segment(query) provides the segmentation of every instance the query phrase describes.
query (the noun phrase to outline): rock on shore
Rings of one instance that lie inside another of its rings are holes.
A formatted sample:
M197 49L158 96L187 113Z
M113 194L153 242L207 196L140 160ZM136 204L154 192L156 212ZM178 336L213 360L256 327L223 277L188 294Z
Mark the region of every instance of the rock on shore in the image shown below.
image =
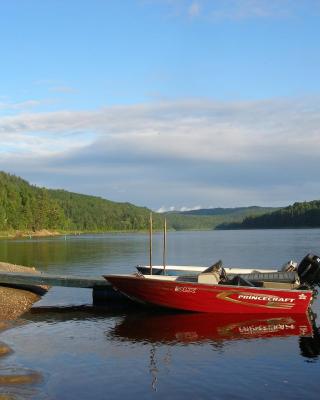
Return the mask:
M34 303L39 300L41 296L37 291L38 290L33 291L31 286L28 290L20 288L16 285L15 287L0 286L0 321L11 320L15 319L31 308ZM0 263L0 270L8 272L19 272L36 273L35 268L30 268L22 266L1 262ZM46 287L39 287L39 289L45 290L49 289ZM34 287L35 290L38 287Z

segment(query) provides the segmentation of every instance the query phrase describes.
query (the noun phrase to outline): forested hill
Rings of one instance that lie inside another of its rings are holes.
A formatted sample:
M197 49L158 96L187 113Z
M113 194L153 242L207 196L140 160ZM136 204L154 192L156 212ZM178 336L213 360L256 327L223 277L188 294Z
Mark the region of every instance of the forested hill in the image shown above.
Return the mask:
M293 205L286 207L274 212L254 217L253 216L245 218L242 223L222 224L218 228L222 229L257 229L280 228L313 228L320 227L320 200L315 200L315 201L295 203Z
M176 230L207 229L215 229L223 224L228 224L242 222L247 217L261 215L278 209L272 208L252 206L253 207L223 208L216 208L193 210L189 211L171 212L167 213L168 226Z
M70 226L82 231L88 231L133 230L145 230L149 228L149 221L151 210L145 207L139 207L129 203L121 203L115 202L98 197L73 193L62 190L48 190L50 197L56 201L63 211L68 221L72 221ZM155 229L161 229L163 222L163 218L159 215L153 213L153 225Z
M33 232L44 230L62 232L94 232L147 230L149 225L149 217L151 210L128 203L119 203L97 197L73 193L62 190L54 190L37 187L18 177L0 171L0 233ZM297 203L291 206L276 211L272 208L252 207L207 209L161 214L153 213L154 229L162 229L164 216L166 216L169 229L181 230L200 229L227 229L305 227L320 227L320 201Z
M54 190L37 187L18 177L0 171L0 233L4 234L11 233L15 236L17 232L38 232L44 230L62 232L95 232L118 231L132 231L147 230L149 225L149 217L151 210L144 207L138 207L128 203L119 203L92 196L73 193L62 190ZM260 215L271 210L270 208L250 207L227 209L221 208L197 210L182 212L168 213L164 215L153 213L153 225L155 229L162 229L164 216L166 216L169 229L181 230L199 229L214 229L220 224L234 222L240 222L249 215Z
M119 203L110 201L97 197L82 195L60 190L50 190L30 185L26 180L0 171L0 232L19 231L26 231L35 232L43 229L63 231L92 231L133 230L142 230L148 228L150 210L143 207L138 207L128 203ZM162 219L160 215L154 215L154 228L160 228Z

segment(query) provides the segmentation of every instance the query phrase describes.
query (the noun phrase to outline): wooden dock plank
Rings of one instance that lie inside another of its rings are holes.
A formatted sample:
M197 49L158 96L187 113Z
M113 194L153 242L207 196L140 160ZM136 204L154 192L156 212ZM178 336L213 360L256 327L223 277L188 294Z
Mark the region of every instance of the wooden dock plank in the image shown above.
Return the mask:
M0 283L4 284L37 285L60 286L68 287L87 288L108 288L112 285L102 277L88 277L84 276L64 275L57 275L42 273L31 274L27 273L5 272L0 272Z

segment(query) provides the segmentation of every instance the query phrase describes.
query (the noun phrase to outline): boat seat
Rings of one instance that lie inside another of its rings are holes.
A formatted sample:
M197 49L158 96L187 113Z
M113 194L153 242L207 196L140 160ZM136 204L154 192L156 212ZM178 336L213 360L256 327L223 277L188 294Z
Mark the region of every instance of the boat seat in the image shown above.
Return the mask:
M198 276L198 283L211 284L218 284L220 280L220 278L219 273L215 272L210 272L206 273L200 273Z
M296 282L291 283L287 282L263 282L263 283L262 287L266 288L275 289L294 289L298 287L300 283Z
M249 286L253 287L257 286L252 282L239 275L237 275L232 278L232 279L228 281L228 285L229 284L237 286Z
M294 283L299 282L299 277L297 273L295 272L272 272L266 273L256 272L252 272L254 273L246 274L242 274L238 275L248 280L253 282L258 281L268 282L287 283Z
M176 277L175 276L175 281L189 282L193 282L194 283L198 282L198 276L196 275L180 275Z

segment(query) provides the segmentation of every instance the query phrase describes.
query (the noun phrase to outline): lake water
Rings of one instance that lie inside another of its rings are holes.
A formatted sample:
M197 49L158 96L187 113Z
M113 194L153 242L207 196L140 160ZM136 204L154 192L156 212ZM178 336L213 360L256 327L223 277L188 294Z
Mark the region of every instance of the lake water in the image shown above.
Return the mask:
M305 318L254 318L243 315L222 317L200 314L156 311L137 307L127 308L110 304L99 307L92 307L91 290L83 289L52 288L31 310L0 333L0 399L185 399L189 397L196 399L317 399L320 371L320 347L319 320L313 323L314 337L306 337L309 321ZM144 234L107 234L50 238L0 241L0 260L23 265L32 266L49 273L92 275L133 272L135 264L148 264L148 237ZM320 254L320 230L303 230L216 231L204 232L169 232L167 259L170 264L210 265L221 258L225 266L258 267L276 267L291 259L299 261L309 252ZM162 263L162 234L154 234L154 264ZM319 312L319 299L313 305L313 311Z

